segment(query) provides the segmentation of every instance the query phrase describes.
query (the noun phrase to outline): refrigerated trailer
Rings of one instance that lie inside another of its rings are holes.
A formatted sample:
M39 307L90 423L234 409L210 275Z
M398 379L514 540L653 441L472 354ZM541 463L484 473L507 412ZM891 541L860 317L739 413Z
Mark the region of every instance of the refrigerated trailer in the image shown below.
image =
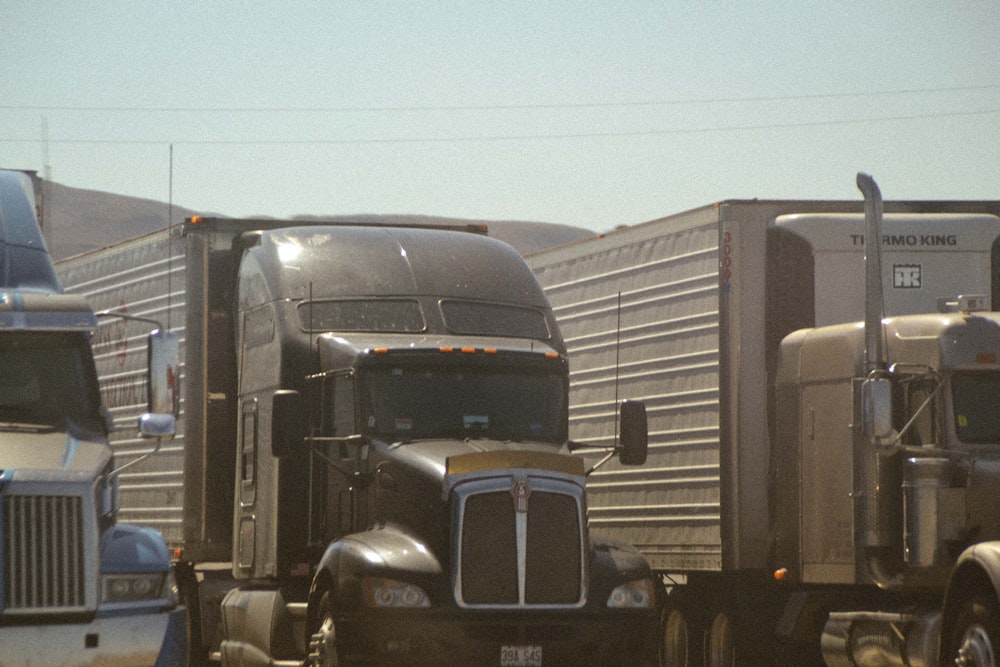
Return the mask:
M644 559L630 546L589 534L584 478L595 463L576 455L566 437L567 364L562 339L542 290L519 254L479 229L194 217L173 228L65 260L57 266L69 291L85 295L100 308L158 320L181 340L178 436L143 465L121 475L121 516L161 530L174 552L176 571L188 612L192 663L213 659L228 665L434 664L579 665L651 664L662 596ZM97 368L112 410L134 411L141 364L132 349L141 330L124 321L101 330ZM642 463L645 433L641 403L622 407L621 442L606 451L626 462Z
M866 202L729 200L541 252L527 258L549 297L566 342L570 364L570 436L599 448L613 442L613 405L622 398L640 399L648 407L650 460L640 469L607 466L588 478L591 527L637 546L670 589L660 649L664 664L938 664L990 664L1000 643L997 591L1000 587L1000 416L1000 315L992 311L1000 301L1000 201L888 201L877 211L881 232L866 232ZM877 386L892 409L889 432L868 433L863 388ZM874 276L885 307L874 317L867 316L866 257L882 259ZM865 358L871 341L884 341L884 354L876 364Z

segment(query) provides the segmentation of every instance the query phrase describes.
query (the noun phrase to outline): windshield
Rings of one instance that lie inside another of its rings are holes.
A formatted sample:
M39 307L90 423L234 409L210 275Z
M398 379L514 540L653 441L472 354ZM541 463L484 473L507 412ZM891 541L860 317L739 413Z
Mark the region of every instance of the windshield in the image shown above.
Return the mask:
M43 425L61 427L69 421L88 429L99 430L100 423L96 381L85 340L78 334L32 331L28 332L5 332L0 335L0 424Z
M952 396L957 437L962 442L971 444L1000 443L1000 412L996 409L1000 402L1000 373L959 373L952 377Z
M525 370L441 367L390 367L373 369L365 377L365 423L369 434L393 440L436 438L489 438L501 440L526 440L560 442L564 437L565 425L564 376L559 373L529 372Z

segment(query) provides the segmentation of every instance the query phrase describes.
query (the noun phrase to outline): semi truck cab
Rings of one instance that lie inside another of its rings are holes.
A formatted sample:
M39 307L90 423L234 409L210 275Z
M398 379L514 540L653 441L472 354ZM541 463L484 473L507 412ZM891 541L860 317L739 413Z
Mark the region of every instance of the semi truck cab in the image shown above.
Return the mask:
M241 583L222 602L224 637L219 650L223 664L266 664L271 658L293 662L306 654L311 665L348 664L408 665L498 663L511 667L559 664L637 664L654 661L660 596L647 564L634 548L589 534L585 482L588 467L567 440L568 360L551 312L530 270L510 247L477 234L421 229L289 228L245 234L236 290L239 405L233 571ZM644 459L645 429L626 427L621 434L626 461Z
M113 454L107 438L114 419L103 407L89 341L98 323L85 298L63 294L42 240L35 214L31 181L21 172L0 170L0 487L0 664L115 665L182 665L185 653L184 610L180 606L163 537L150 529L115 522L117 488Z

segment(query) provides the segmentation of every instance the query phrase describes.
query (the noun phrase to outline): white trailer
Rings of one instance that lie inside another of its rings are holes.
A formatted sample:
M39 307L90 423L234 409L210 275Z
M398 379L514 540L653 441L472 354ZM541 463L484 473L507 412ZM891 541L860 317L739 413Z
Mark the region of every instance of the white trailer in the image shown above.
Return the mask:
M614 405L622 399L644 400L649 415L649 461L634 470L611 464L589 477L591 528L636 545L672 588L661 650L667 664L752 664L769 661L802 664L820 660L819 641L830 612L866 614L909 606L940 612L949 577L908 564L899 488L886 501L893 572L904 583L879 587L872 572L859 500L861 487L851 443L858 439L849 377L837 398L810 410L776 397L777 374L795 350L780 343L792 331L859 322L865 317L865 214L861 201L725 201L534 254L527 258L552 303L570 358L570 437L598 448L614 441ZM929 202L886 202L881 239L886 318L956 309L958 295L983 295L1000 304L1000 201ZM949 541L946 570L954 572L958 547L1000 537L996 517L962 514L962 530L979 530L961 545ZM851 366L864 356L850 330L830 338L826 354ZM968 455L968 449L942 421L939 432L952 462ZM784 448L777 434L789 419L799 419L794 448ZM878 633L894 623L913 639L921 630L897 616L883 623L871 616ZM791 395L822 378L801 367ZM904 385L905 353L896 349L894 382ZM822 652L830 664L854 664L836 661L852 647ZM828 446L802 446L807 429ZM925 664L902 648L902 664ZM900 654L899 648L871 650L881 657ZM855 641L871 640L855 622ZM846 401L847 417L835 408L834 400Z

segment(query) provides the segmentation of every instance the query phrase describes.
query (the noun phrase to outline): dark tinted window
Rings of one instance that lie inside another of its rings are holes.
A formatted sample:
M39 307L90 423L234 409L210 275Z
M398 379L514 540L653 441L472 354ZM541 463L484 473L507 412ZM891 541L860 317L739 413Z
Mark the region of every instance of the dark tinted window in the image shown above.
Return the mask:
M310 331L343 331L392 332L419 332L425 330L425 323L419 303L415 300L401 299L360 299L358 300L346 300L307 302L300 305L298 310L303 329Z
M542 312L533 308L500 304L477 302L446 300L440 304L446 327L450 333L461 334L506 337L520 337L547 340L550 334Z
M70 421L80 426L98 431L104 429L99 414L97 386L85 340L81 336L54 332L29 332L0 333L0 422L42 424L61 426Z
M1000 402L1000 373L963 373L954 375L952 379L953 400L956 434L961 442L973 444L1000 443L1000 414L997 410L997 406Z
M515 369L511 370L433 366L424 368L395 367L379 368L366 375L366 430L376 435L393 439L442 438L488 438L502 440L558 441L563 437L565 413L564 375L556 373L536 373Z

